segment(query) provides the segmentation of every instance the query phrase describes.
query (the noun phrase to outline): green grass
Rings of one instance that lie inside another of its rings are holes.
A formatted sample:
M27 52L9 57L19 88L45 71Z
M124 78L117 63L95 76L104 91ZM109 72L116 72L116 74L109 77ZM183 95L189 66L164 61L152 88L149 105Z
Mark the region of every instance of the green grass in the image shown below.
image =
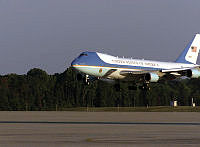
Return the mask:
M154 106L152 107L121 107L87 107L71 108L64 108L60 111L75 111L92 112L200 112L200 107L183 106L174 107L166 106Z

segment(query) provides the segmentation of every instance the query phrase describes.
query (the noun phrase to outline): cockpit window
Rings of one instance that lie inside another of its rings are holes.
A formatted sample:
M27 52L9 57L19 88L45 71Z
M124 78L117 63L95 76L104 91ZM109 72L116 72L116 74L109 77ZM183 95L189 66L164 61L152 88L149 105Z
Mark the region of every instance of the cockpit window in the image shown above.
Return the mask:
M89 56L87 55L89 54L84 53L80 54L79 58L80 57L85 56Z

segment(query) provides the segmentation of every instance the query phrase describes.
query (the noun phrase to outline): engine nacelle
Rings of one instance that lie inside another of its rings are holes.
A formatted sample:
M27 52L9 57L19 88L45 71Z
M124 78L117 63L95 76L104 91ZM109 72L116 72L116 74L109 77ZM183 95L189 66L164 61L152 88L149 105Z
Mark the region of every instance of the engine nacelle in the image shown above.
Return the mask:
M199 78L200 76L200 71L196 69L189 69L191 70L187 70L187 77L192 78Z
M152 82L157 82L159 80L159 76L155 73L149 73L145 74L145 78L144 76L145 81Z

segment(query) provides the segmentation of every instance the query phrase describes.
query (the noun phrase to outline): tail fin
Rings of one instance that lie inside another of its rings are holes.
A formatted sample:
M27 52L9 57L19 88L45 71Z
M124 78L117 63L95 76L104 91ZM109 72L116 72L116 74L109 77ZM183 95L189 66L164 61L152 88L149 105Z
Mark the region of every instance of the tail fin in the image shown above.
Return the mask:
M196 62L197 60L200 47L200 34L196 34L189 44L186 47L179 57L177 58L176 62L179 63L189 63L196 64Z

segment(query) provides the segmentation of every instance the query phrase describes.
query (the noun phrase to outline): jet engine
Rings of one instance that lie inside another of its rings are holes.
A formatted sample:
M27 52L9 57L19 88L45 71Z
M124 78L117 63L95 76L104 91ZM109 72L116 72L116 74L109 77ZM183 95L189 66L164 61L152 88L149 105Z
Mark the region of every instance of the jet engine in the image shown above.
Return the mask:
M200 76L200 71L196 69L189 69L191 70L187 70L187 77L192 78L199 78Z
M144 77L145 81L152 82L157 82L159 80L159 76L155 73L147 73L147 75L146 73Z

